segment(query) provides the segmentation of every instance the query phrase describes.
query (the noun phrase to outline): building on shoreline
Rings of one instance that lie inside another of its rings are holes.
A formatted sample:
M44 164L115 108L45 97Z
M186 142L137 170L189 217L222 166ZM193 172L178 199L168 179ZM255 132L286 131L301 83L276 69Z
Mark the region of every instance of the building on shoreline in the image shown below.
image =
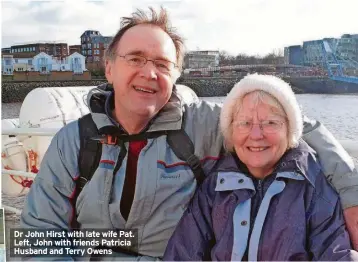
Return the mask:
M103 58L106 50L111 41L112 41L113 37L109 36L102 36L100 32L95 30L87 30L80 36L81 42L81 53L86 59L86 65L89 70L100 70L104 68Z
M48 42L46 43L38 43L28 44L14 45L8 48L3 48L2 51L3 55L5 52L8 54L18 55L23 57L24 56L30 56L32 57L42 52L43 52L51 56L60 60L67 56L68 56L68 47L67 43Z
M66 43L60 43L54 42L38 43L14 45L6 48L2 48L2 55L13 55L14 59L32 58L41 53L44 53L48 55L52 56L52 58L61 61L70 55L78 53L84 56L85 60L86 68L90 70L100 70L104 68L103 58L106 49L114 37L110 36L102 36L100 32L95 30L87 30L81 34L80 39L80 44L67 46L69 45ZM25 68L25 66L20 66L20 68Z
M219 65L219 51L201 50L203 51L191 51L185 54L184 61L184 68L189 68L193 69L198 68L202 68L215 67Z
M2 76L8 76L8 80L26 80L30 81L32 80L36 81L42 79L41 75L50 75L46 79L50 78L54 80L69 80L73 79L73 75L85 75L81 77L88 80L91 79L90 74L86 68L85 57L79 53L75 52L71 55L67 56L60 60L43 52L42 52L32 57L18 58L11 54L2 54ZM80 76L76 78L81 78Z
M82 54L81 49L81 45L70 45L69 48L69 55L70 55L76 52Z
M338 38L325 38L317 40L304 41L301 45L297 45L285 47L284 54L285 64L299 65L310 66L319 66L324 68L326 63L326 59L335 59L345 67L354 67L353 63L354 64L358 65L358 34L345 34ZM335 58L326 57L331 55Z
M6 75L10 75L17 71L34 71L44 73L49 73L52 71L71 71L74 73L82 73L87 70L85 64L85 57L82 55L76 52L60 60L55 58L54 57L43 52L41 52L33 57L27 58L14 58L14 56L9 54L2 55L2 63L3 67L2 74Z

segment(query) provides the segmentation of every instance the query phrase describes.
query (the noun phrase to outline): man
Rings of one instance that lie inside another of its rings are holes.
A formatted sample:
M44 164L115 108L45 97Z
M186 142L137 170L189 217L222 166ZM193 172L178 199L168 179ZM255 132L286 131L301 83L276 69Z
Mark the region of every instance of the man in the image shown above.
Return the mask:
M184 104L174 85L180 74L183 58L183 40L169 25L168 15L163 9L158 13L151 9L149 17L144 11L137 11L132 17L123 19L121 28L115 36L106 53L106 77L114 92L109 89L95 89L90 92L88 101L93 121L101 134L115 133L128 140L121 140L117 143L103 143L99 166L79 195L73 209L71 203L75 194L76 182L79 176L79 167L78 163L80 142L78 121L72 122L60 130L54 137L42 162L40 170L29 192L21 218L21 228L51 228L70 229L72 220L76 219L81 228L138 229L138 250L132 253L117 249L118 255L128 259L152 259L163 255L168 240L195 191L197 183L190 168L174 154L173 150L168 144L166 138L168 132L183 129L194 144L195 152L205 167L213 166L220 155L223 140L218 128L220 107L206 102ZM340 194L345 208L345 216L353 239L357 238L358 230L355 226L358 210L358 178L352 160L329 133L319 123L306 121L305 126L306 140L318 153L329 178Z

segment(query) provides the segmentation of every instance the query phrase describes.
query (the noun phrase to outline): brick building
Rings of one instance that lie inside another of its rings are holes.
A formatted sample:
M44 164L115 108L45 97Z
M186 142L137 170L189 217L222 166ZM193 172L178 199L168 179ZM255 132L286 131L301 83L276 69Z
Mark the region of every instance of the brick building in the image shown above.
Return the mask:
M28 44L18 45L14 45L10 47L10 54L23 57L25 56L32 57L42 52L43 52L53 57L60 60L68 56L68 44L66 43L57 43L53 42L55 43L38 43Z
M70 55L76 52L81 54L82 53L81 49L81 45L70 45L69 48L69 55Z
M103 63L103 59L105 51L113 38L109 36L102 36L99 31L91 30L86 30L81 36L81 54L86 57L86 66L88 70L98 70L103 69L104 65Z

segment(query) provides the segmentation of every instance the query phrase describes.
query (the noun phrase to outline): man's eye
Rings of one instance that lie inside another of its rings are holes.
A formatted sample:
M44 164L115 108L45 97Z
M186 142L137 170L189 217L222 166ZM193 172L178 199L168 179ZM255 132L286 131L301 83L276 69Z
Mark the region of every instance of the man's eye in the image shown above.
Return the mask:
M156 63L157 67L163 68L164 69L168 69L169 71L169 63L160 61L160 62L157 61Z
M273 126L277 126L279 124L278 121L271 120L267 122L268 125Z
M139 62L142 60L139 58L131 58L130 61L133 62Z

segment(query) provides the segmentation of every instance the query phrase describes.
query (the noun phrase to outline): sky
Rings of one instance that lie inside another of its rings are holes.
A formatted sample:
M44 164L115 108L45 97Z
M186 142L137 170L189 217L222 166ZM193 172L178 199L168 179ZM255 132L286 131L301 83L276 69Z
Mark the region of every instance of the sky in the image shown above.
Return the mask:
M80 36L86 30L98 30L103 36L113 36L119 28L121 17L130 15L137 8L146 9L150 6L157 8L163 6L168 10L172 19L172 23L184 37L187 50L212 50L225 51L233 55L243 53L249 55L264 55L269 53L282 51L285 46L294 45L301 45L305 41L332 37L339 38L343 34L358 34L358 23L356 18L358 7L358 0L211 0L138 0L88 1L80 0L58 1L35 1L17 0L9 1L1 0L1 48L13 45L40 42L65 42L71 45L80 44Z

